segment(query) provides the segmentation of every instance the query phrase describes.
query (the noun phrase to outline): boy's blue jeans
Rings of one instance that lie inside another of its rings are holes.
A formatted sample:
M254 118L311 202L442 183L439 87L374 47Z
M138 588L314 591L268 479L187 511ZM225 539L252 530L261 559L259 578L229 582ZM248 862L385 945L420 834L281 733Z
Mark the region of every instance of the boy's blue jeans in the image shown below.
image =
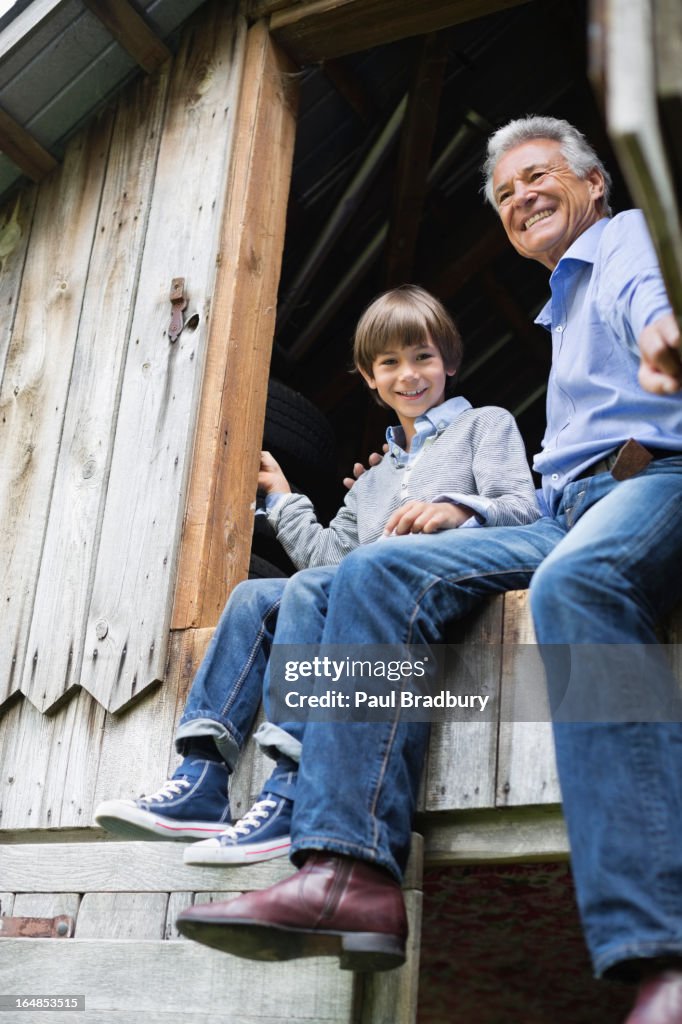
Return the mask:
M231 600L193 687L180 728L217 707L211 717L225 733L221 749L236 752L246 736L257 705L270 642L350 644L436 643L442 640L447 623L461 617L487 595L528 586L532 574L531 602L538 642L544 646L551 690L557 644L654 644L656 620L682 600L682 459L657 460L635 478L618 484L606 473L568 485L557 515L524 527L493 528L397 538L358 549L334 569L306 570L291 579L246 584L253 599L246 650L230 626L237 601ZM557 757L577 894L588 944L598 974L629 959L682 955L682 723L555 723ZM398 712L394 720L381 723L311 722L306 726L292 829L294 855L310 849L328 849L382 864L400 878L408 853L411 824L429 725L401 722Z
M246 581L235 588L226 606L192 685L176 735L176 748L183 754L188 738L211 735L228 766L234 768L241 749L251 731L262 696L268 718L257 730L256 737L262 748L275 759L281 754L294 761L299 761L304 726L301 720L276 724L269 714L269 679L268 662L276 626L278 643L319 644L324 626L327 584L333 578L334 568L304 570L289 579L266 579ZM293 783L280 781L273 790L284 796L293 797ZM270 778L290 777L288 762L284 770Z

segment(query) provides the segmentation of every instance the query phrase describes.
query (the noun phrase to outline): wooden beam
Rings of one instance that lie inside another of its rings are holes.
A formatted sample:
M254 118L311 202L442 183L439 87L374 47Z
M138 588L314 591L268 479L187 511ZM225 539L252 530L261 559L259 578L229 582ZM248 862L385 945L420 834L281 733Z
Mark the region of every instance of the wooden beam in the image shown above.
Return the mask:
M550 350L545 329L532 323L527 313L510 290L498 280L489 265L482 271L480 278L484 292L511 330L515 340L520 343L528 356L547 373L549 372Z
M682 8L678 0L656 0L654 9L656 32L656 61L658 98L662 124L678 192L682 190Z
M466 226L460 225L458 231L458 240L455 257L448 261L446 254L441 254L440 260L432 269L432 273L426 273L425 278L431 291L446 301L464 287L472 278L485 269L499 256L508 250L508 242L503 230L498 222L493 222L481 233L479 224L478 237L472 236ZM470 245L461 244L463 238L473 237Z
M291 5L292 0L245 0L245 12L248 17L253 20L271 15L275 11L281 10Z
M351 180L298 271L281 302L278 311L278 322L280 326L286 323L314 276L318 272L346 226L357 210L395 143L407 106L407 98L403 96Z
M682 230L679 205L658 120L653 17L651 0L609 0L607 11L608 34L606 44L607 128L631 193L636 203L644 212L657 252L668 296L678 319L682 324Z
M83 0L85 5L102 23L115 39L146 72L151 73L172 56L171 52L139 13L131 5L127 0Z
M322 69L325 75L336 91L346 102L353 111L366 123L370 122L376 112L374 103L369 91L363 87L356 75L349 72L341 60L329 60L324 62Z
M419 4L411 0L304 0L272 14L270 25L273 36L298 64L302 65L363 50L419 34L435 31L524 3L530 0L420 0Z
M445 36L432 33L424 37L414 71L401 138L396 171L392 206L386 250L385 286L389 288L411 280L415 250L427 189L427 181L447 58L447 44Z
M23 127L4 111L0 109L0 150L25 174L35 182L39 182L50 173L57 165L57 160Z
M237 115L237 136L219 245L221 257L213 296L206 363L189 494L179 562L173 628L215 625L231 588L247 574L266 397L296 124L297 80L290 62L275 46L262 20L249 29L242 88Z

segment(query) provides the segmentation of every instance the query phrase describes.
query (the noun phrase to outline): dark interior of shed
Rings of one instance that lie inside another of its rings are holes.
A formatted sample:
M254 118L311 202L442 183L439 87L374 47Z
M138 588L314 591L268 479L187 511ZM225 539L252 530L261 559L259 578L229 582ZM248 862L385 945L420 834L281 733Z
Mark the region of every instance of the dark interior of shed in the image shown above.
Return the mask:
M482 202L480 169L489 132L513 117L542 112L568 118L586 133L614 174L614 210L631 206L605 132L597 99L588 79L588 17L586 0L538 0L442 31L333 60L301 71L301 98L271 375L308 397L331 421L338 453L331 474L318 471L312 484L322 515L335 511L344 495L339 482L354 462L379 446L388 420L349 368L353 327L364 306L382 290L412 280L436 293L455 317L465 341L465 355L458 390L475 405L492 404L508 408L517 418L530 457L539 447L544 429L545 382L549 364L548 338L532 321L547 298L547 271L519 257L507 242L496 214Z

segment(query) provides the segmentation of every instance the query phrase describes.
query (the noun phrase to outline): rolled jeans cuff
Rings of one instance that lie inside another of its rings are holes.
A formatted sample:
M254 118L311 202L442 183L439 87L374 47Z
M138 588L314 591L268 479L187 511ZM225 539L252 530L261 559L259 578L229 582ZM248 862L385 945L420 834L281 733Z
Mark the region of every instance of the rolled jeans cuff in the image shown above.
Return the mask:
M302 746L301 742L279 726L269 722L263 722L254 733L254 739L264 754L276 761L282 753L297 763L300 762Z
M212 737L219 752L230 770L234 771L240 752L240 745L223 724L215 720L206 718L194 718L183 723L178 727L175 738L175 747L177 752L183 756L186 752L186 741L191 738Z
M597 979L606 978L629 982L636 982L640 980L641 970L646 968L647 961L666 962L682 961L682 937L668 941L663 940L649 941L635 941L614 946L593 957L594 974Z

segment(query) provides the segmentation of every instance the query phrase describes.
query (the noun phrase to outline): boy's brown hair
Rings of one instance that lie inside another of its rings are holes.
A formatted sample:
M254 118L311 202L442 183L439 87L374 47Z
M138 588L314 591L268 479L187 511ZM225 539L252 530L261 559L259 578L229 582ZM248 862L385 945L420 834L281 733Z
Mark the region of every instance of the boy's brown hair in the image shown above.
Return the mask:
M353 354L355 367L373 377L374 360L381 354L397 344L401 347L416 346L430 338L441 354L446 370L454 372L459 368L463 355L463 343L456 325L442 304L433 296L420 286L409 284L392 289L380 295L369 305L360 318L355 331ZM379 404L384 404L376 395Z

